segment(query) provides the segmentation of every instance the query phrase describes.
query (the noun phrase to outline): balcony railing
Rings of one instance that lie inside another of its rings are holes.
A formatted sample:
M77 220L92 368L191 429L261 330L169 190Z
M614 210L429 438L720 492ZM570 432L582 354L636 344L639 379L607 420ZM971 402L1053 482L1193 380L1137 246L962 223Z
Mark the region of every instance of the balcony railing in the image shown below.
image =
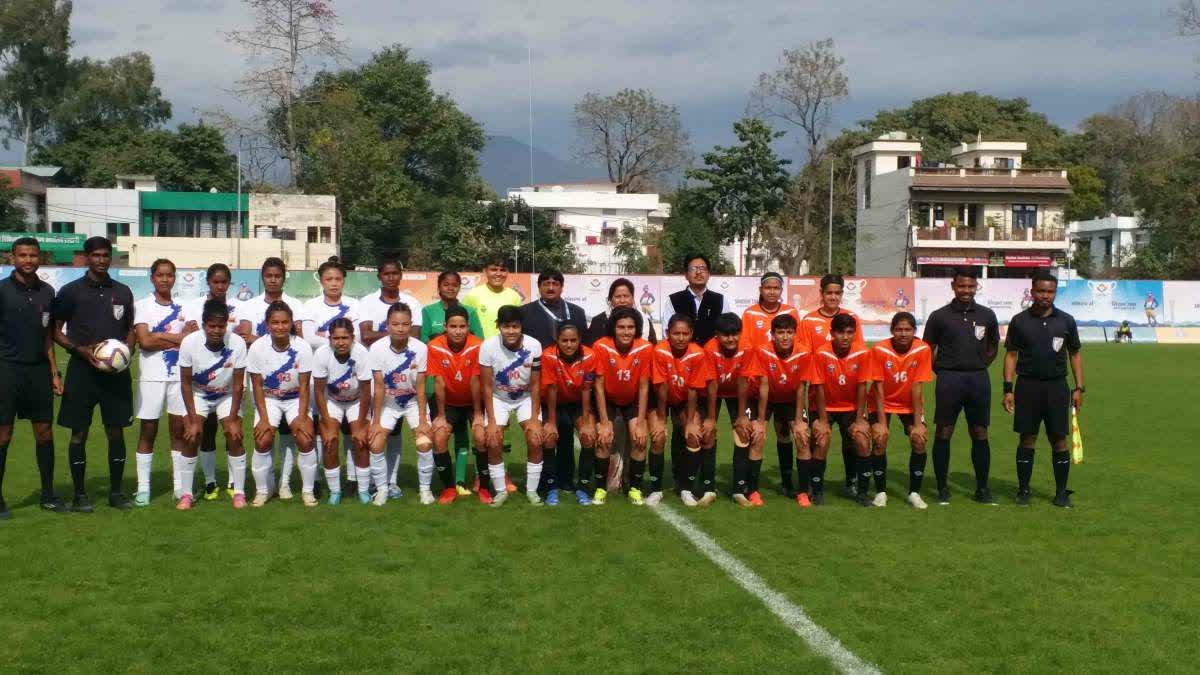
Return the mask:
M1065 170L1054 168L1022 168L960 167L953 166L945 167L922 166L914 169L916 175L969 176L994 176L1019 177L1065 177Z
M913 226L914 241L983 241L1032 242L1036 241L1055 242L1062 242L1066 240L1065 227L1055 227L1015 228L1010 230L994 227L969 228L965 227L931 227Z

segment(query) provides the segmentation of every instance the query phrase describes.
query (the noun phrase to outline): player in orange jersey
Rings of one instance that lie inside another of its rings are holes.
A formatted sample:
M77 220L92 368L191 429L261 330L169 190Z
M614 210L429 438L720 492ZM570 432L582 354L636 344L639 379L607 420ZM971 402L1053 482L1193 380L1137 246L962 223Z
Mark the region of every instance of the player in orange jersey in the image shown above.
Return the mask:
M801 318L797 309L781 301L784 290L784 278L777 272L766 272L760 279L759 299L757 303L746 309L742 316L743 330L741 336L741 347L746 348L754 348L769 344L771 339L771 322L777 316L790 314L798 323Z
M747 374L758 379L757 419L752 422L749 469L745 496L734 494L734 500L741 505L761 506L763 502L758 486L767 421L773 419L779 451L789 453L788 471L782 475L783 481L781 488L790 499L793 495L790 469L793 437L806 449L810 431L806 422L807 412L802 401L805 385L810 379L810 355L800 349L795 340L797 322L793 316L784 314L775 317L771 324L771 343L754 349L752 364ZM801 473L801 486L806 487L808 475Z
M844 455L849 453L857 474L857 502L864 507L873 504L866 494L871 476L870 465L870 444L866 400L866 385L870 378L870 353L867 349L854 347L858 324L854 317L847 314L839 314L831 320L832 341L820 347L812 357L812 398L809 409L817 412L812 431L813 452L812 467L812 503L818 505L823 503L824 474L826 458L831 438L832 424L837 423L841 435Z
M438 498L439 503L446 504L453 502L458 495L449 447L452 433L460 450L459 457L466 457L465 441L468 427L473 431L477 471L480 476L481 490L486 490L487 453L484 441L485 422L480 398L479 363L479 350L483 342L469 331L470 316L464 306L454 304L445 310L444 333L432 339L428 346L427 376L434 381L434 396L430 403L434 449L435 470L445 486Z
M699 395L714 377L703 349L692 341L694 324L690 316L675 313L666 327L667 339L659 343L654 350L653 382L657 389L656 402L658 411L651 417L651 493L647 498L648 505L658 503L662 499L661 484L664 457L666 422L670 419L672 439L683 439L686 450L679 459L684 465L681 471L676 472L676 487L684 504L690 506L709 506L716 500L716 491L704 492L698 500L694 494L697 475L701 464L701 416L699 410Z
M716 425L720 410L717 404L724 402L734 437L733 463L735 476L744 476L748 470L748 449L751 432L750 423L757 415L757 382L753 377L747 382L743 376L750 365L752 353L739 347L742 330L742 320L734 313L726 313L719 316L714 325L715 336L703 346L714 378L708 382L705 398L705 414L701 426L701 494L715 490L716 438ZM744 400L739 405L739 383L745 387ZM739 492L736 480L731 492ZM741 428L736 425L739 419L745 420Z
M876 344L871 350L872 374L871 408L872 468L877 492L873 502L877 506L886 506L886 448L888 444L890 417L898 414L905 434L910 439L909 484L908 503L914 508L925 509L926 505L919 494L926 461L927 431L924 416L923 383L932 381L932 351L927 343L915 338L916 318L908 312L897 312L891 320L892 338Z
M613 310L609 318L609 336L596 341L592 346L598 359L595 384L596 408L598 419L596 457L596 487L593 497L593 505L604 505L607 494L607 484L611 453L627 444L631 463L629 498L634 505L645 504L641 489L641 481L645 468L646 445L648 438L648 406L654 347L640 336L640 324L636 308L622 307Z
M542 397L545 407L543 431L544 447L543 455L548 474L545 503L552 507L559 503L556 466L558 454L570 456L574 448L573 438L577 432L581 448L578 462L579 478L575 494L578 504L585 506L592 504L592 475L596 436L593 395L597 358L592 349L581 344L582 327L570 321L563 321L556 326L556 342L543 353L541 383L543 390Z

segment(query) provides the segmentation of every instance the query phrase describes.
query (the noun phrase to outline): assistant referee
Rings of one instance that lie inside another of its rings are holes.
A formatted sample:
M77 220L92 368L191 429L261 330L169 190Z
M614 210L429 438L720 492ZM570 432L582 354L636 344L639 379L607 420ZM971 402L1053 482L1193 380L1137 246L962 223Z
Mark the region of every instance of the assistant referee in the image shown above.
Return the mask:
M1034 453L1039 426L1044 423L1047 437L1052 447L1052 462L1056 488L1053 505L1069 509L1071 502L1067 483L1071 461L1067 445L1070 420L1070 407L1081 408L1084 389L1084 377L1080 352L1081 345L1075 319L1054 306L1058 279L1047 272L1039 272L1032 280L1033 305L1013 317L1009 324L1005 347L1003 408L1014 416L1014 431L1021 436L1016 454L1018 482L1017 505L1029 505ZM1066 379L1068 359L1074 376L1075 388L1069 391Z
M86 456L85 448L95 406L99 405L108 443L108 457L110 480L109 505L122 510L131 508L130 500L120 491L126 457L124 429L131 424L133 412L131 375L128 369L117 374L99 371L93 351L96 344L107 339L117 339L128 345L133 345L134 299L130 288L112 278L108 273L112 253L111 244L105 237L91 237L83 244L89 269L82 278L62 286L54 302L55 342L70 354L58 424L71 430L68 456L75 495L71 507L72 512L92 513L85 482Z
M978 286L976 275L971 268L958 268L950 283L955 298L948 304L934 311L927 319L923 338L935 352L933 367L937 377L935 389L935 435L932 454L940 505L949 504L948 475L951 437L960 411L965 412L969 434L972 440L972 459L976 480L975 500L980 503L994 504L988 485L990 462L990 448L988 438L990 419L991 387L987 369L997 356L999 345L999 330L996 315L992 310L974 301Z

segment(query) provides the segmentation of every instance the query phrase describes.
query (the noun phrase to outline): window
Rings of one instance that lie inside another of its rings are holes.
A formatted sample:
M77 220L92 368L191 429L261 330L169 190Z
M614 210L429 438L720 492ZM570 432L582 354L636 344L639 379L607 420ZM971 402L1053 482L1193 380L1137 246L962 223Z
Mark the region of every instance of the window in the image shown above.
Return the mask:
M605 245L615 245L618 241L618 229L606 227L602 230L601 243Z
M998 157L993 160L993 167L1000 169L1012 169L1014 166L1014 162L1012 158L1004 157Z
M938 227L944 227L945 225L944 204L936 204L934 207L934 225Z
M51 232L56 233L75 233L75 222L55 222L51 224Z
M898 158L898 163L897 165L898 169L909 168L912 164L912 158L909 156L902 156Z
M1036 227L1037 221L1037 213L1038 207L1034 204L1014 204L1012 207L1012 227L1015 229L1026 229Z
M602 215L607 216L617 216L617 209L609 209L605 208L607 209L602 209Z
M871 191L873 168L873 162L870 160L866 160L863 165L864 167L864 183L863 200L864 200L863 209L871 209Z
M569 243L574 244L577 242L576 235L576 231L574 228L566 227L561 229L567 237Z
M115 243L118 236L128 236L130 232L130 223L106 223L106 234L109 241Z
M330 243L331 239L331 227L308 227L308 243Z

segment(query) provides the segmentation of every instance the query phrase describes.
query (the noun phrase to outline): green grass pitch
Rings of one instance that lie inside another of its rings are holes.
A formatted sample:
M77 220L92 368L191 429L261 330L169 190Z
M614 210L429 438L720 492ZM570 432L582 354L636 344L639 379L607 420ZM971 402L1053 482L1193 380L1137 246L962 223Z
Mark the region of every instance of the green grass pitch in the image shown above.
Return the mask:
M403 499L382 509L353 502L307 510L296 499L235 513L225 498L180 514L172 508L165 424L159 434L153 505L124 514L108 508L101 497L108 483L102 434L95 430L89 454L89 486L98 511L91 515L51 515L36 509L36 469L27 423L21 421L10 449L5 493L15 518L0 525L0 670L17 672L261 670L439 672L467 671L768 672L830 671L833 665L811 651L755 598L744 592L662 520L614 495L604 508L578 508L569 497L558 509L532 508L520 498L493 510L472 501L425 508L416 503L412 445L404 447ZM1081 415L1087 459L1072 469L1075 509L1065 512L1051 507L1052 478L1047 444L1038 444L1032 509L1014 507L1016 438L999 404L999 371L994 369L993 483L999 507L974 505L968 442L961 421L951 457L953 505L916 513L903 505L908 449L892 439L887 509L862 509L831 495L827 507L803 512L777 495L773 442L766 447L764 509L740 510L724 498L708 510L687 510L685 516L856 653L885 672L1163 672L1193 670L1200 657L1196 628L1200 607L1200 536L1194 459L1200 347L1087 345L1084 352L1089 392ZM57 486L70 495L65 432L57 430ZM730 454L726 428L719 453L721 487L728 485ZM127 492L133 489L136 428L128 430ZM525 467L517 449L507 460L519 483ZM837 484L843 469L835 447L828 475ZM932 503L932 474L924 492Z

